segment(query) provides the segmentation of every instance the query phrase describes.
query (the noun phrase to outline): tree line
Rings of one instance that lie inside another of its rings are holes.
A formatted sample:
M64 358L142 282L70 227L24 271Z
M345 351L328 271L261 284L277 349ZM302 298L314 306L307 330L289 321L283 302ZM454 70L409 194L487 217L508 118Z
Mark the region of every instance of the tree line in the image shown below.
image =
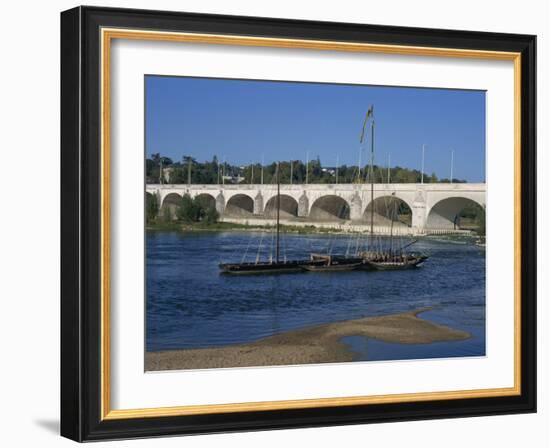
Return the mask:
M273 162L265 165L257 163L244 166L239 166L224 162L220 162L215 155L211 161L200 162L189 156L183 156L181 161L174 161L168 157L164 157L157 153L146 159L146 182L150 184L164 183L177 184L210 184L231 183L254 184L271 184L276 182L277 163ZM318 157L306 163L300 160L285 161L279 162L279 181L284 184L293 183L297 184L312 183L321 184L371 182L371 177L375 183L387 183L389 177L390 183L420 183L422 179L422 174L420 170L412 169L396 166L390 168L374 165L372 175L369 165L362 166L360 171L357 165L343 165L336 167L323 167ZM423 179L424 183L449 183L451 179L445 178L439 179L436 173L429 174L424 173ZM463 179L452 178L454 183L466 183Z

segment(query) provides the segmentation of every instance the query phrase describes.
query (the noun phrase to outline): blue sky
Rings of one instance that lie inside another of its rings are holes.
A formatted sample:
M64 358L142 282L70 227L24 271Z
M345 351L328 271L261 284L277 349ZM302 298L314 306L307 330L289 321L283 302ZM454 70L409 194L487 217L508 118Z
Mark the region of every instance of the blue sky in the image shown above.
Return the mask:
M146 76L146 154L159 153L176 161L189 154L200 161L209 160L215 155L231 164L242 165L261 161L263 156L265 164L278 160L305 160L308 150L310 159L320 157L323 166L334 166L338 155L340 164L357 165L360 149L359 138L365 111L374 103L375 123L375 163L386 166L389 153L392 165L420 169L422 144L426 144L425 157L425 172L444 178L450 175L451 153L454 149L454 177L476 182L485 181L485 92L460 90L260 81L175 77ZM367 140L363 155L363 163L367 160L371 140Z

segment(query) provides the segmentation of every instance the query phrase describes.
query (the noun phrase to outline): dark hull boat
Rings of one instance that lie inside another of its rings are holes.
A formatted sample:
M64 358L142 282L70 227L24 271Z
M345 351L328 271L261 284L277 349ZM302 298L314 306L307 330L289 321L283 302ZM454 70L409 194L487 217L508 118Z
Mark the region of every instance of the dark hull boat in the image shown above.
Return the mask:
M242 263L223 263L219 264L220 274L241 275L270 274L276 274L302 272L304 266L310 263L310 260L287 260L285 259L281 261L280 256L280 194L279 167L277 164L276 179L277 177L277 193L276 240L276 249L275 258L267 261L261 261L258 259L254 262L244 262L244 258Z
M303 261L271 262L245 263L223 263L219 265L222 274L228 274L239 275L262 274L269 274L284 273L299 272L303 270L302 265L310 261L305 260Z
M357 257L343 257L320 254L311 254L311 260L303 265L302 268L307 271L316 272L335 272L350 271L360 269L364 266L363 258Z
M416 240L398 248L394 248L394 225L397 215L397 202L393 200L394 192L390 201L389 207L391 222L390 230L389 247L384 249L381 248L373 249L378 245L373 242L374 236L374 217L375 209L374 205L370 209L370 239L369 250L357 252L357 256L361 257L363 264L363 269L368 270L400 270L411 269L422 265L423 262L429 258L426 255L407 252L406 249L417 242ZM370 203L374 204L374 125L373 106L371 106L365 118L360 141L362 144L368 119L372 117L371 126L371 148L370 171ZM390 182L388 171L388 185Z
M421 266L428 257L424 255L409 255L403 256L391 257L387 259L375 260L369 260L364 263L371 269L376 270L382 270L386 271L393 270L399 270L412 269Z
M280 226L280 195L279 166L277 165L276 177L277 181L276 251L275 258L268 261L259 261L259 257L253 262L245 262L237 263L223 263L219 265L221 273L237 275L252 274L272 274L302 272L342 272L358 270L378 270L382 271L411 269L420 266L428 259L426 255L405 251L405 249L415 243L415 241L395 249L393 228L397 213L397 204L393 199L390 204L393 208L391 215L391 221L389 246L386 250L373 242L374 234L374 205L370 209L370 237L369 250L363 251L356 250L355 256L349 256L348 252L339 255L311 253L309 260L301 260L281 261L279 256L280 248L279 240ZM373 105L366 114L360 139L361 146L364 141L368 120L371 119L371 152L370 175L370 203L374 204L374 118ZM358 178L361 179L361 170L359 169Z

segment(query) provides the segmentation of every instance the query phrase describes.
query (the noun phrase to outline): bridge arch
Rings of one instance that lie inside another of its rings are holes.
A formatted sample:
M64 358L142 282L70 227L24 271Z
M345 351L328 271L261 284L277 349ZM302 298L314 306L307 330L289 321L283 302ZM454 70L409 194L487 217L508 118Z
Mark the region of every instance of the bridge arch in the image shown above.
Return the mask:
M430 229L458 229L465 225L465 221L460 215L464 210L469 208L475 210L479 213L485 209L485 204L482 203L473 198L459 197L450 197L438 201L431 207L427 214L426 227Z
M362 220L370 224L372 211L374 211L374 225L390 226L393 218L394 222L394 225L408 226L410 227L412 223L412 207L407 201L395 195L386 195L375 198L372 202L369 202L363 213Z
M175 218L179 205L180 207L181 201L183 196L177 193L172 192L164 196L162 200L162 204L160 208L160 212L161 216L166 216L166 213L170 213L171 218Z
M207 193L201 193L196 195L194 199L199 202L201 206L205 209L214 208L216 207L216 201L215 197L211 194Z
M224 215L232 217L247 217L253 215L254 209L254 202L253 198L245 194L235 194L229 198L225 206Z
M284 194L280 194L280 214L281 218L292 218L298 216L298 201L291 196ZM266 203L264 212L264 216L270 218L275 218L277 211L277 196L273 196Z
M350 218L350 205L346 200L339 196L335 195L326 195L320 197L312 203L308 218L320 221L349 220Z

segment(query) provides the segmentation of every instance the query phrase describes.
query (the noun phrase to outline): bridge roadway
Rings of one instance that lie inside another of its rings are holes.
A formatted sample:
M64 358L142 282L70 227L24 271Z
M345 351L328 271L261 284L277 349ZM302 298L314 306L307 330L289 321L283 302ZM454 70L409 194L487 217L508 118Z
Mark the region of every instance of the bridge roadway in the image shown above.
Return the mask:
M280 206L281 214L284 219L300 218L311 222L370 223L370 209L374 206L375 222L382 223L399 209L401 213L408 208L412 216L409 226L418 231L434 229L454 229L456 217L460 211L470 204L486 205L486 183L468 183L396 184L374 184L374 205L371 204L371 193L369 184L286 184L280 186ZM173 207L178 204L182 196L186 194L193 198L199 197L215 206L222 218L231 219L273 218L276 210L277 185L268 184L181 184L148 184L145 191L150 194L156 194L162 207Z

